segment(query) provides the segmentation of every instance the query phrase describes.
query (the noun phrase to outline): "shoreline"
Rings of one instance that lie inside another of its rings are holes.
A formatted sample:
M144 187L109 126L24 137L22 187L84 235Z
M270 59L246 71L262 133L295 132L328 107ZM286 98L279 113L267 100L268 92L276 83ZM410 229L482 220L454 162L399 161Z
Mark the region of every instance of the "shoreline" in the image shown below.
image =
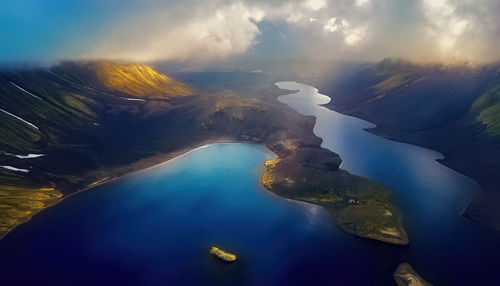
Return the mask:
M440 154L443 158L436 158L435 161L456 173L468 178L475 183L478 190L478 192L474 193L472 196L464 206L460 213L461 216L474 223L477 223L488 227L496 231L500 231L500 226L484 220L471 213L471 206L477 201L489 193L491 193L489 183L481 182L466 168L459 168L450 163L450 156L448 156L442 151L421 141L408 139L404 133L398 132L392 135L388 133L375 124L375 127L365 129L366 132L392 141L404 144L408 144L431 150ZM331 100L329 103L321 105L326 108L347 116L350 116L369 122L368 119L355 113L356 112L345 113L346 110L338 107L332 102L334 98L332 95L327 95Z
M222 139L206 140L201 143L188 147L169 153L158 154L151 157L142 159L143 160L153 160L161 158L165 158L165 161L148 166L144 168L139 168L118 176L105 178L96 181L83 188L77 190L69 194L63 196L59 199L49 201L49 203L38 210L34 211L27 216L22 218L19 222L10 227L4 234L0 235L0 241L18 227L27 223L36 215L60 203L66 199L83 192L88 191L98 186L118 180L161 165L166 164L189 153L211 144L224 143L240 143L257 144L252 142L238 141L234 139L224 138L220 138ZM140 160L128 165L118 167L116 168L125 167L130 167L136 164L141 164L141 160ZM109 169L113 171L113 168ZM263 144L266 148L268 147ZM268 148L271 152L273 151Z
M368 238L391 244L402 245L409 245L409 239L403 224L403 212L389 199L392 191L374 180L355 175L341 168L343 162L339 154L327 147L323 146L324 138L315 132L316 122L313 127L313 132L315 136L321 139L320 148L327 150L338 156L337 172L330 174L329 176L337 177L335 189L346 188L342 191L326 191L330 196L318 195L314 190L304 197L291 197L295 199L308 202L322 207L330 213L339 227L346 232L352 235L364 238ZM315 94L331 101L330 97L320 93L318 88L295 81L275 82L278 88L289 91L290 93L279 96L277 100L300 113L305 115L300 109L287 101L286 97L306 92L311 88ZM263 183L270 189L274 184L273 177L270 173ZM269 172L282 160L274 160L274 162L269 161L268 168ZM351 180L344 181L338 174L351 175ZM314 112L304 112L309 116L318 119L318 114ZM318 102L315 97L314 106L325 107L324 103ZM315 183L304 188L316 189ZM282 178L289 179L287 174L282 172ZM318 185L327 186L329 182L323 182ZM365 121L371 127L375 127L373 123ZM295 179L299 179L291 177L292 185ZM310 164L306 160L303 165ZM317 164L322 159L316 159ZM442 158L441 154L435 155ZM316 173L309 179L313 179ZM384 214L389 212L389 216ZM354 185L358 186L352 189Z
M44 206L38 210L31 213L27 216L22 218L19 222L10 227L4 234L0 235L0 241L14 230L20 226L31 221L32 217L33 217L43 211L61 202L65 197L61 197L60 199L51 201L50 203L46 205L44 203Z
M316 203L302 200L297 198L287 197L276 192L272 187L265 184L264 179L269 170L265 163L270 160L279 159L279 155L263 142L259 143L251 141L240 141L233 138L219 138L221 139L205 140L200 143L168 153L159 154L151 157L142 159L147 161L161 158L161 160L166 159L162 162L153 164L143 168L138 168L119 176L105 178L94 182L85 187L60 198L52 201L42 208L32 213L21 221L13 226L0 237L0 241L14 230L19 227L29 222L36 215L51 208L69 198L102 185L144 172L157 167L168 164L187 155L192 152L205 148L210 145L217 144L247 144L260 145L264 147L269 151L271 155L269 159L264 161L258 167L260 175L257 183L259 188L267 194L278 199L299 205L310 207L318 207L323 210L328 217L331 223L344 232L352 236L377 240L390 244L400 245L405 243L378 238L375 236L365 236L357 234L347 230L340 224L336 220L334 213L326 206ZM141 166L141 160L126 166L127 167L137 165ZM400 211L396 208L399 213Z
M473 222L478 223L492 227L478 219L468 213L471 204L481 196L486 193L484 186L483 187L481 183L471 176L458 170L457 170L448 164L450 158L448 157L440 151L432 148L433 147L413 143L408 140L405 140L404 136L398 137L389 135L380 128L377 127L365 129L365 131L375 135L389 140L394 141L399 143L412 145L431 150L438 153L442 155L442 158L438 158L434 159L435 161L454 172L471 180L476 186L478 190L466 204L461 211L460 215ZM364 119L354 116L357 118L364 120ZM334 111L341 112L336 110Z
M264 145L274 155L272 170L268 164L269 160L264 163L264 170L260 182L266 190L281 198L318 206L330 214L332 221L342 230L354 236L372 239L391 244L408 244L409 240L405 231L401 211L389 211L392 215L386 216L385 211L398 208L387 201L391 191L372 180L353 175L339 167L342 161L336 152L321 147L321 138L314 134L315 119L306 118L295 110L293 112L283 111L283 115L289 116L286 127L272 129L263 137L259 137L257 141L243 132L239 137L234 135L214 134L208 139L197 137L187 137L184 141L188 143L166 151L122 165L88 171L79 176L80 181L72 181L72 177L62 178L70 182L69 187L60 192L64 195L59 200L31 213L14 225L1 236L4 237L17 227L29 221L33 216L65 199L84 191L170 162L183 155L209 144L220 143L243 143ZM233 119L239 119L240 109L223 111ZM253 120L261 119L260 114L247 112L243 114ZM270 111L272 107L266 105L264 111ZM279 111L281 108L283 103L279 103ZM263 124L259 120L255 124ZM247 136L253 140L245 140ZM251 101L248 105L253 106Z
M473 203L487 193L485 186L475 178L467 173L466 170L458 170L449 164L449 156L446 156L443 152L421 142L413 142L410 140L406 139L404 135L390 135L374 123L375 127L365 128L364 130L369 133L382 138L403 144L407 144L430 150L442 156L439 158L435 158L434 160L445 167L456 173L469 179L475 183L478 190L468 201L461 210L460 215L472 222L481 224L493 229L498 230L495 226L489 224L476 217L469 212L470 208ZM352 113L353 114L346 113L340 108L331 103L331 100L329 103L320 105L326 108L334 111L346 116L350 116L365 121L372 123L364 118ZM328 96L332 100L333 100L333 96Z
M261 145L266 148L274 159L278 158L278 155L265 144L251 141L241 141L227 138L229 139L206 140L201 143L175 151L170 153L160 154L145 159L145 160L164 157L169 158L164 161L144 168L131 171L123 175L99 180L85 187L51 202L42 208L32 213L17 224L13 226L0 237L0 241L18 227L27 223L36 215L51 208L69 198L102 185L109 183L164 165L168 164L187 155L192 152L205 148L210 145L217 144L246 144ZM269 189L263 184L262 179L267 170L265 166L266 159L258 168L260 173L259 179L257 182L258 187L269 195L276 198L302 205L318 207L324 210L329 216L332 222L337 225L333 217L324 206L308 202L285 197L278 194ZM139 164L140 160L129 165Z

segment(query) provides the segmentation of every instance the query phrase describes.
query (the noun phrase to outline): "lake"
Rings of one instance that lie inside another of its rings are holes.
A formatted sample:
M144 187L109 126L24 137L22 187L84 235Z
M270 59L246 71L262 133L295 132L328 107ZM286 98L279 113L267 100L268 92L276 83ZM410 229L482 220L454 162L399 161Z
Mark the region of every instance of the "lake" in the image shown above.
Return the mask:
M166 163L69 197L59 204L44 211L6 236L0 243L0 278L15 283L76 285L80 284L159 284L167 282L171 285L213 283L261 284L287 281L304 263L321 255L322 249L316 246L329 243L333 232L337 231L326 211L317 206L286 200L271 193L262 187L260 179L265 169L263 162L276 156L265 147L255 144L219 143L196 149ZM221 264L206 253L213 244L238 254L242 260L232 265Z
M334 112L319 105L330 101L313 87L293 82L277 83L280 88L299 91L278 98L303 114L317 116L315 133L324 139L323 146L339 154L343 160L341 167L355 174L370 178L394 190L390 200L403 211L405 227L411 242L409 246L399 246L351 236L337 228L326 211L317 206L283 199L264 189L259 181L265 169L263 162L276 156L262 145L235 143L212 144L191 151L173 160L74 195L37 215L30 222L20 226L0 241L0 273L3 284L46 284L81 285L96 284L151 285L234 284L238 285L315 284L348 285L394 285L392 274L400 262L408 262L427 280L438 285L463 285L500 284L495 274L499 264L500 244L498 234L461 216L461 212L469 200L480 191L475 182L436 162L442 155L432 150L390 141L368 133L363 129L374 127L371 123ZM239 262L229 265L222 264L206 253L213 244L239 255Z

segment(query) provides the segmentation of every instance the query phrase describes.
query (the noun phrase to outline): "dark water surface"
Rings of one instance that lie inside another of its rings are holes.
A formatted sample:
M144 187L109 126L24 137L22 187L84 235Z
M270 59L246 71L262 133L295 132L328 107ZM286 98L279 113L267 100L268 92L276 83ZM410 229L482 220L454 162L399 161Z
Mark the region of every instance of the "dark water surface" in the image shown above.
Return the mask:
M251 144L213 144L190 152L169 162L75 195L46 210L12 232L0 241L0 285L88 284L156 285L211 284L260 285L394 285L392 274L400 262L410 262L421 275L437 285L484 285L487 280L493 285L500 285L496 272L499 268L500 243L498 234L459 216L469 199L480 191L473 181L437 163L434 159L442 157L438 152L411 145L392 142L367 133L363 128L374 127L370 123L334 112L318 105L329 100L312 87L292 82L278 83L279 88L301 91L278 98L303 113L317 116L316 134L324 139L323 146L340 154L343 160L342 169L373 179L395 190L390 200L404 212L405 223L411 242L410 246L396 246L348 235L337 228L323 209L312 205L290 201L273 195L261 186L260 178L264 170L263 162L275 156L263 146ZM218 245L237 254L241 259L233 265L223 265L206 254L211 245Z
M404 247L394 246L382 253L373 247L374 256L370 255L366 258L379 260L383 265L387 261L409 262L424 278L439 285L485 285L487 281L492 285L500 285L500 279L495 273L500 267L500 235L492 230L468 220L461 215L468 204L481 190L475 181L452 170L436 161L443 158L442 154L432 150L413 145L391 141L369 133L363 129L376 127L372 123L353 117L344 115L320 106L329 102L330 98L319 93L317 89L311 86L294 82L282 82L275 84L280 88L299 92L279 97L280 101L287 104L303 114L316 116L317 120L314 130L315 134L323 139L322 147L329 149L340 155L343 161L340 167L352 173L372 179L394 190L391 201L404 212L404 224L409 236L411 245Z

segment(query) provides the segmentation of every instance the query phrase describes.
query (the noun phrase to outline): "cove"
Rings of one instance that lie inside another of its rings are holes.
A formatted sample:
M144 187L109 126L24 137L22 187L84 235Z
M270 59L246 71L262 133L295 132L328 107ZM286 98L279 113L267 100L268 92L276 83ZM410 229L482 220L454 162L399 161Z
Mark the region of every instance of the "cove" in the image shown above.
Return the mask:
M329 266L323 256L324 246L330 245L337 230L325 210L317 206L286 200L271 193L262 187L260 180L265 168L263 162L276 156L262 145L233 143L220 143L198 148L166 163L77 194L44 211L10 233L0 243L0 279L8 285L39 284L81 285L98 284L145 285L248 284L257 285L287 283L296 279L308 279L310 272L318 271L327 279L335 280L323 268ZM241 259L235 264L223 265L207 254L211 245L218 245L237 254ZM341 234L342 239L350 239L350 236Z
M277 87L295 92L281 96L277 99L305 115L311 115L316 117L314 133L323 139L322 146L340 155L343 161L340 167L354 174L371 179L393 190L391 201L402 210L404 217L404 225L409 235L410 245L406 247L383 247L386 254L385 259L391 261L408 262L427 280L439 285L463 285L500 284L500 278L494 274L499 265L500 255L500 236L494 231L470 221L461 215L467 205L481 190L475 181L452 170L436 161L444 157L438 152L418 146L391 141L369 133L364 129L376 127L372 123L353 117L344 115L322 106L330 101L329 97L321 94L312 86L295 82L277 82ZM369 251L380 252L378 248Z

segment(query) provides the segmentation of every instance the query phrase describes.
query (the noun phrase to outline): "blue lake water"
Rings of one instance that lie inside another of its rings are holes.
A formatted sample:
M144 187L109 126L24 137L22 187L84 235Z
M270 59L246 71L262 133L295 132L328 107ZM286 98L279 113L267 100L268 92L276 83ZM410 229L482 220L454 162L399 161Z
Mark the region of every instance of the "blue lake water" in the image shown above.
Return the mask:
M411 245L397 246L351 236L338 229L324 210L313 205L291 201L273 195L261 186L260 179L264 170L263 162L275 156L263 146L252 144L214 144L194 150L174 160L75 195L35 216L30 222L19 227L0 241L0 277L2 285L43 284L83 285L96 284L147 285L223 284L244 285L308 285L319 284L342 285L394 285L392 274L400 262L409 262L423 277L437 285L481 285L488 281L500 285L499 277L494 276L499 264L500 244L499 235L482 226L469 221L460 215L466 204L479 190L473 181L443 166L434 160L442 155L432 150L382 139L363 130L373 124L334 112L318 105L330 100L311 86L289 82L277 84L281 88L301 91L278 98L303 113L318 116L315 133L324 139L323 146L340 154L343 160L342 168L356 174L371 178L393 189L391 201L402 210ZM239 255L240 261L230 265L221 264L206 253L211 245L220 246Z
M261 186L260 179L264 171L264 161L276 156L262 145L229 143L208 145L190 152L169 162L72 196L40 214L8 235L0 244L0 279L9 278L18 285L19 281L40 284L114 284L196 284L208 282L238 284L244 282L250 284L275 283L286 280L306 261L303 256L317 257L322 251L316 244L325 244L336 230L325 210L315 206L291 201L273 195ZM217 245L236 253L241 257L241 261L233 265L222 265L206 253L211 245Z

